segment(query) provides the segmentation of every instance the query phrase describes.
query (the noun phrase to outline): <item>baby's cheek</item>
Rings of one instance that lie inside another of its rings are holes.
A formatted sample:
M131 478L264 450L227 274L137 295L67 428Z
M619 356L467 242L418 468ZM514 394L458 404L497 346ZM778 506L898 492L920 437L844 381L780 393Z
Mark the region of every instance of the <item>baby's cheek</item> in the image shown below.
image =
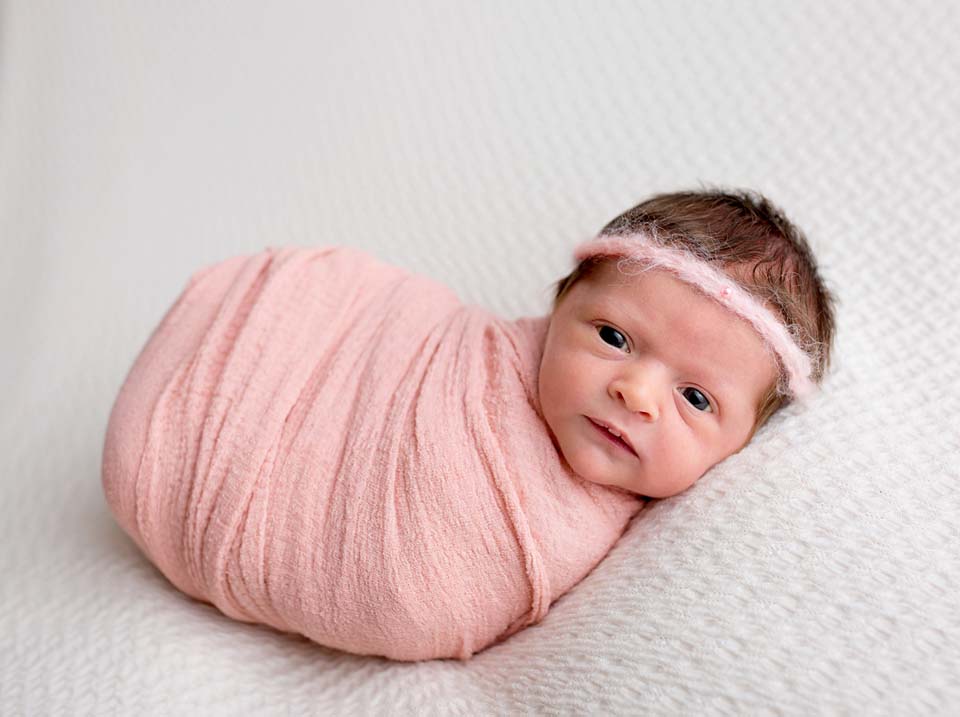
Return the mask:
M550 428L553 429L554 416L556 415L556 392L554 385L549 376L541 372L539 384L539 401L544 419Z
M554 419L563 412L564 407L570 402L577 389L578 366L562 355L552 353L545 356L540 368L539 382L540 400L548 419Z
M701 446L680 443L673 446L665 467L666 478L664 482L673 494L681 492L694 483L708 470L711 464Z

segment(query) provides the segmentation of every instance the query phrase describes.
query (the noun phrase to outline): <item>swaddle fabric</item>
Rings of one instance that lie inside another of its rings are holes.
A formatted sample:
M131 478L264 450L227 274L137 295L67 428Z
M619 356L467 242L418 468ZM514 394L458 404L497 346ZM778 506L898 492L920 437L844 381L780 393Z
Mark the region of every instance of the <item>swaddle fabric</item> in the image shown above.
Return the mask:
M539 409L536 378L549 317L504 320L477 306L464 305L449 287L345 246L286 247L228 259L197 272L157 327L131 369L112 409L104 448L103 487L116 520L164 575L186 594L211 603L229 617L302 634L328 647L403 660L454 657L461 659L542 619L553 601L581 580L614 544L643 502L627 492L583 481L571 471L554 446Z

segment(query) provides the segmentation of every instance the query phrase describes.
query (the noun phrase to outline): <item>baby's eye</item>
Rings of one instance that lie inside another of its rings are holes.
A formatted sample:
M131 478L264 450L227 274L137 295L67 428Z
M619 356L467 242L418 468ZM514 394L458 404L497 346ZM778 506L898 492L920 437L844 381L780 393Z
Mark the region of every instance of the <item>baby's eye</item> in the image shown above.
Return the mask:
M627 342L622 333L611 327L606 325L602 325L597 327L599 333L603 341L618 348L624 348L627 346ZM607 337L612 337L612 341L608 341L605 337L605 332ZM619 345L621 340L623 345Z
M698 389L691 387L686 387L680 390L682 394L688 402L700 411L711 411L712 409L710 402Z

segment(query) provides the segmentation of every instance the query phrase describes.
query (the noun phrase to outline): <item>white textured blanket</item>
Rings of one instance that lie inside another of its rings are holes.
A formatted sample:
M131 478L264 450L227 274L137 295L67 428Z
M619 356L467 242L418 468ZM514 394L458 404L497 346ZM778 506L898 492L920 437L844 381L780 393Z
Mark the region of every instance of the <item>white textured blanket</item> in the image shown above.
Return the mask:
M10 0L0 8L0 363L4 384L0 428L0 714L52 714L955 714L960 712L960 465L959 257L951 249L960 219L959 15L954 3L601 3L284 3L77 3ZM98 476L107 417L126 370L193 268L269 246L349 243L451 286L464 299L510 318L546 312L550 283L571 269L570 249L649 193L695 186L700 182L754 187L768 193L806 230L840 303L836 369L810 411L779 414L750 445L679 497L652 503L637 516L610 555L537 624L463 665L454 660L408 665L334 652L266 627L240 624L174 590L113 522Z

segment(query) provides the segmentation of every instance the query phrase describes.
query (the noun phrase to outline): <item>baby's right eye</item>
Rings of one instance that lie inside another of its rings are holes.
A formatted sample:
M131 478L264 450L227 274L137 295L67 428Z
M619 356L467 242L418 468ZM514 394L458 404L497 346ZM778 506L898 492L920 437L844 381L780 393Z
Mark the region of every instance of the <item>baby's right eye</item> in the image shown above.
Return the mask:
M603 341L619 349L626 348L627 342L622 333L612 327L605 325L601 325L597 327L597 329ZM614 337L614 342L608 341L604 336L604 330L607 330L605 335ZM615 338L617 337L622 341L622 345L618 345L619 341Z

